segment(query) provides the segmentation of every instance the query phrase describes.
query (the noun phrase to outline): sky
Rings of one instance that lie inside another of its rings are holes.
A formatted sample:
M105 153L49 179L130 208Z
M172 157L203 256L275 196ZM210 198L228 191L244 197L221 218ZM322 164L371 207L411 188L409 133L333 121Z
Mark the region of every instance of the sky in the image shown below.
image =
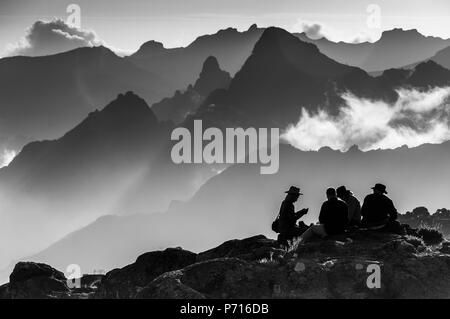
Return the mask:
M138 49L141 44L149 40L161 41L166 47L186 46L200 35L214 33L218 30L231 26L243 31L254 23L262 27L275 25L291 31L301 31L304 24L321 23L328 36L333 41L376 40L382 31L398 27L406 29L418 29L422 34L450 38L450 4L448 0L411 0L407 1L395 0L324 0L320 1L300 0L132 0L123 1L115 0L0 0L0 56L7 46L16 43L26 35L26 30L37 20L50 20L56 17L66 20L68 16L67 7L71 4L77 4L81 10L80 19L82 29L95 31L97 35L107 46L127 52L132 52ZM379 13L379 23L375 24L368 23L374 7L369 5L375 5Z

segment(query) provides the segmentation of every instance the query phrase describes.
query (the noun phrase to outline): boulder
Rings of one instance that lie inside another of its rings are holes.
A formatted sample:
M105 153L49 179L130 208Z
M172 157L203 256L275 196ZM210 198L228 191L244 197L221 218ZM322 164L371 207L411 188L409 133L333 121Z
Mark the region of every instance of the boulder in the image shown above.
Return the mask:
M67 281L63 273L45 264L29 262L19 262L15 267L10 277L10 282L7 284L0 287L0 294L1 298L14 299L39 299L70 298L70 290L67 285Z
M450 256L443 255L438 251L418 249L424 245L410 236L375 232L358 232L352 234L324 239L317 239L305 244L277 259L247 258L253 254L251 249L257 249L256 243L267 243L270 248L271 242L260 236L238 241L229 241L216 248L200 254L203 260L179 270L163 274L151 282L137 294L138 298L300 298L337 298L342 299L367 298L448 298L450 294ZM234 257L243 255L246 259Z
M245 239L228 241L217 247L197 255L179 248L175 248L146 253L138 257L136 262L121 269L112 270L104 276L93 276L86 278L84 290L69 290L63 274L47 265L31 263L18 263L10 277L10 283L0 287L0 298L91 298L124 298L163 299L244 298L250 299L267 298L335 298L339 299L362 298L450 298L450 245L447 241L438 246L426 246L421 238L413 232L403 235L389 233L365 231L356 231L344 235L312 240L288 251L280 250L275 241L260 235Z
M446 254L450 254L450 242L443 242L441 247L440 252Z
M116 269L108 272L102 281L94 297L97 298L134 298L137 292L148 284L154 279L160 275L167 272L183 268L196 262L196 254L179 248L170 248L163 251L157 251L145 253L137 258L136 262L121 269Z
M224 243L217 247L198 254L197 261L204 261L219 258L233 258L231 257L239 258L244 260L253 261L265 259L270 260L280 258L286 253L279 246L276 240L269 239L262 235L260 235L240 240L231 240Z
M189 266L182 270L163 275L151 283L137 295L141 298L150 298L163 296L165 298L179 298L178 291L203 298L249 298L256 296L271 298L273 293L274 279L273 272L266 267L261 266L255 263L251 263L235 258L221 258L202 262Z

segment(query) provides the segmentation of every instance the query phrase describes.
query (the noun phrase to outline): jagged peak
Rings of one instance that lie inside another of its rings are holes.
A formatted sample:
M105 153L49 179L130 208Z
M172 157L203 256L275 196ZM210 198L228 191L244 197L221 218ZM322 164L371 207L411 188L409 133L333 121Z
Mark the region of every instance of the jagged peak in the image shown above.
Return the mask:
M395 35L401 35L405 34L414 35L424 36L416 29L408 29L398 28L394 28L394 29L382 31L382 37L387 37Z
M144 43L140 46L139 50L161 50L165 49L164 44L160 42L153 40L151 40Z
M414 68L414 72L421 72L426 70L441 71L449 71L441 65L436 62L432 60L428 60L419 64Z
M220 70L219 62L215 56L210 56L204 61L202 69L202 73L205 72L212 70Z
M249 27L247 31L249 32L254 31L258 29L258 25L255 23L253 24Z
M270 27L265 29L259 40L256 44L254 48L253 53L258 52L262 52L266 50L270 47L279 47L282 45L290 44L303 45L305 49L309 50L312 53L320 53L319 49L314 44L308 43L296 37L287 31L281 28L275 27Z

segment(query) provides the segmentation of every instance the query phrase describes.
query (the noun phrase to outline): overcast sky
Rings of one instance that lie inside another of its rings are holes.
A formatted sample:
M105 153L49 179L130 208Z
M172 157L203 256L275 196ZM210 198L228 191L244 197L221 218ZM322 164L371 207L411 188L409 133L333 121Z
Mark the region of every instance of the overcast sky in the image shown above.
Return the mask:
M318 22L323 24L329 35L334 40L351 41L356 38L361 39L371 38L375 40L383 30L399 27L407 29L416 28L423 34L450 38L450 1L446 0L328 0L313 1L299 0L133 0L122 1L117 0L0 0L0 53L8 44L15 43L26 34L26 29L38 20L49 20L55 17L67 19L66 7L73 2L81 7L81 25L83 29L94 30L101 39L110 46L127 51L136 50L144 41L155 40L163 42L166 47L185 46L201 34L213 33L222 28L232 26L240 30L246 29L255 22L260 26L276 25L291 31L300 31L302 23ZM369 28L367 22L367 9L370 4L377 4L381 10L381 28Z

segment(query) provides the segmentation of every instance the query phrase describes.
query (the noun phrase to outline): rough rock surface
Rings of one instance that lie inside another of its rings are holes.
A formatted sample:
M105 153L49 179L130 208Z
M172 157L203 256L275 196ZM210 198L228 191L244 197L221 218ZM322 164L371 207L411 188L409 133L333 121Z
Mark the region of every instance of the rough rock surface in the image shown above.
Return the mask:
M198 255L197 260L202 261L218 258L229 258L233 257L245 260L255 260L267 258L271 259L283 256L285 252L281 249L280 249L278 244L275 240L269 239L262 235L256 236L240 240L231 240L224 243L217 247L201 253Z
M254 251L275 249L267 239L259 236L240 241L231 241L204 253L199 254L200 261L183 269L166 273L157 278L137 294L136 298L321 298L450 298L450 255L446 255L434 248L426 247L420 239L412 236L373 232L357 232L344 236L338 236L324 240L316 240L300 246L295 250L272 259L265 257L259 260Z
M158 276L166 272L183 268L196 262L196 254L179 248L170 248L163 251L157 251L146 253L138 257L136 262L121 269L115 269L107 273L95 295L96 298L133 298L139 290L148 284Z
M10 276L10 282L0 287L0 298L5 299L20 299L37 298L41 299L54 298L70 298L70 292L64 274L45 264L34 263L30 262L18 262Z
M213 298L450 298L450 244L446 242L433 246L426 246L421 238L411 235L356 231L348 234L309 242L289 251L281 250L275 241L261 235L241 240L228 241L217 247L197 255L179 248L147 253L139 257L136 262L123 268L110 271L96 286L97 291L87 297L102 298L188 298L192 299ZM85 294L67 288L63 274L46 265L29 263L19 263L11 276L11 283L0 287L0 297L5 298L87 298Z

